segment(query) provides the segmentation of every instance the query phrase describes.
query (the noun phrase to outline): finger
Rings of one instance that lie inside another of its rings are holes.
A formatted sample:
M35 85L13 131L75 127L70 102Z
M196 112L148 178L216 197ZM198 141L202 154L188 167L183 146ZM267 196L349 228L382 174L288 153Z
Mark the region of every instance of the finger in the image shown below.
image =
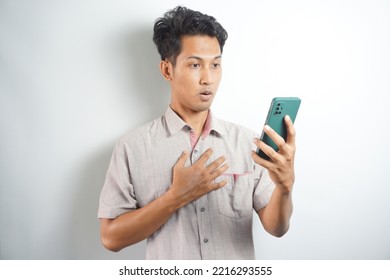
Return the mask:
M272 129L269 125L265 125L264 127L264 131L274 142L279 148L280 149L286 144L284 139Z
M226 157L222 156L210 164L207 168L211 173L216 169L221 166L221 164L225 162L225 158Z
M210 185L211 189L211 190L215 190L223 187L228 183L228 180L224 180L222 181L221 181L217 183L212 184Z
M291 119L287 114L284 119L287 129L287 143L290 144L294 145L295 143L295 134L296 134L294 126Z
M187 151L183 151L181 155L177 161L176 165L179 166L184 166L189 156L189 152Z
M257 147L263 151L271 160L275 162L279 160L280 155L270 146L265 143L259 139L254 139L254 141Z
M269 169L275 164L272 161L266 160L262 158L254 151L252 151L252 157L255 162L263 167L267 169Z
M228 164L225 164L216 169L212 172L211 172L210 176L211 175L210 179L213 180L220 176L221 175L229 168Z
M204 152L198 160L197 163L202 165L203 166L204 166L210 157L213 152L211 148L210 148L205 151L207 152Z

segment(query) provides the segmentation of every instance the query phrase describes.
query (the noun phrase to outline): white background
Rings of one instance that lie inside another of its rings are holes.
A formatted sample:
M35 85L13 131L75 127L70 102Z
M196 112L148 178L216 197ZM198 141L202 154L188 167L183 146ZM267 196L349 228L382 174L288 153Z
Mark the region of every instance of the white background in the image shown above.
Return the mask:
M222 23L229 33L223 56L224 77L212 109L218 117L241 124L260 132L271 99L275 96L298 96L303 100L296 122L297 138L295 208L289 233L280 239L267 235L256 219L254 226L256 256L260 259L390 259L390 203L389 164L390 119L388 111L390 88L390 2L385 0L271 1L124 1L96 1L92 0L66 1L32 1L0 0L0 259L144 259L145 241L117 253L108 252L100 245L97 215L98 199L115 141L128 131L161 115L169 104L169 89L158 70L159 57L151 39L154 20L167 10L181 4L214 16Z

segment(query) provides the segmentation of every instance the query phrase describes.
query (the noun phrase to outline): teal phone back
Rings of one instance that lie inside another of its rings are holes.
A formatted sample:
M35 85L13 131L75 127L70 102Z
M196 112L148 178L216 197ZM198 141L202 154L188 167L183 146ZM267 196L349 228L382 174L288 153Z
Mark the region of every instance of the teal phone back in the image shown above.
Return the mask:
M294 97L275 97L272 101L269 109L265 124L268 124L272 129L286 140L287 138L287 129L284 120L284 116L289 115L294 124L296 118L299 107L300 107L301 99ZM272 147L276 151L278 151L278 147L268 135L263 131L260 139L268 145ZM263 158L268 160L269 158L264 152L258 149L257 154Z

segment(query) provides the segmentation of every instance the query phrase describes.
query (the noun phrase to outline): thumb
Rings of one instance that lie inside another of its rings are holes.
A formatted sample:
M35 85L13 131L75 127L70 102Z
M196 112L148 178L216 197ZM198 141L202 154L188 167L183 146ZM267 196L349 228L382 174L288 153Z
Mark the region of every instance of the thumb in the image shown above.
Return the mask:
M184 166L189 156L189 152L187 151L183 151L176 164L176 166Z

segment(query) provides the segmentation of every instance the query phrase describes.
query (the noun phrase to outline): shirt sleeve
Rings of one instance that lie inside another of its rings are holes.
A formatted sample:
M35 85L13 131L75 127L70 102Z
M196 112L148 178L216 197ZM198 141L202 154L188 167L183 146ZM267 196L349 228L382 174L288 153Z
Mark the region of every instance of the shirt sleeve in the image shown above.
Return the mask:
M113 219L124 213L137 209L138 205L135 195L129 168L128 155L128 150L126 145L123 141L119 141L116 145L114 149L105 180L100 196L98 214L98 218L106 218Z
M256 212L257 212L262 208L266 206L269 202L273 192L275 188L275 184L274 183L269 176L267 169L266 169L262 167L257 164L255 164L254 171L254 182L253 203L253 207Z

